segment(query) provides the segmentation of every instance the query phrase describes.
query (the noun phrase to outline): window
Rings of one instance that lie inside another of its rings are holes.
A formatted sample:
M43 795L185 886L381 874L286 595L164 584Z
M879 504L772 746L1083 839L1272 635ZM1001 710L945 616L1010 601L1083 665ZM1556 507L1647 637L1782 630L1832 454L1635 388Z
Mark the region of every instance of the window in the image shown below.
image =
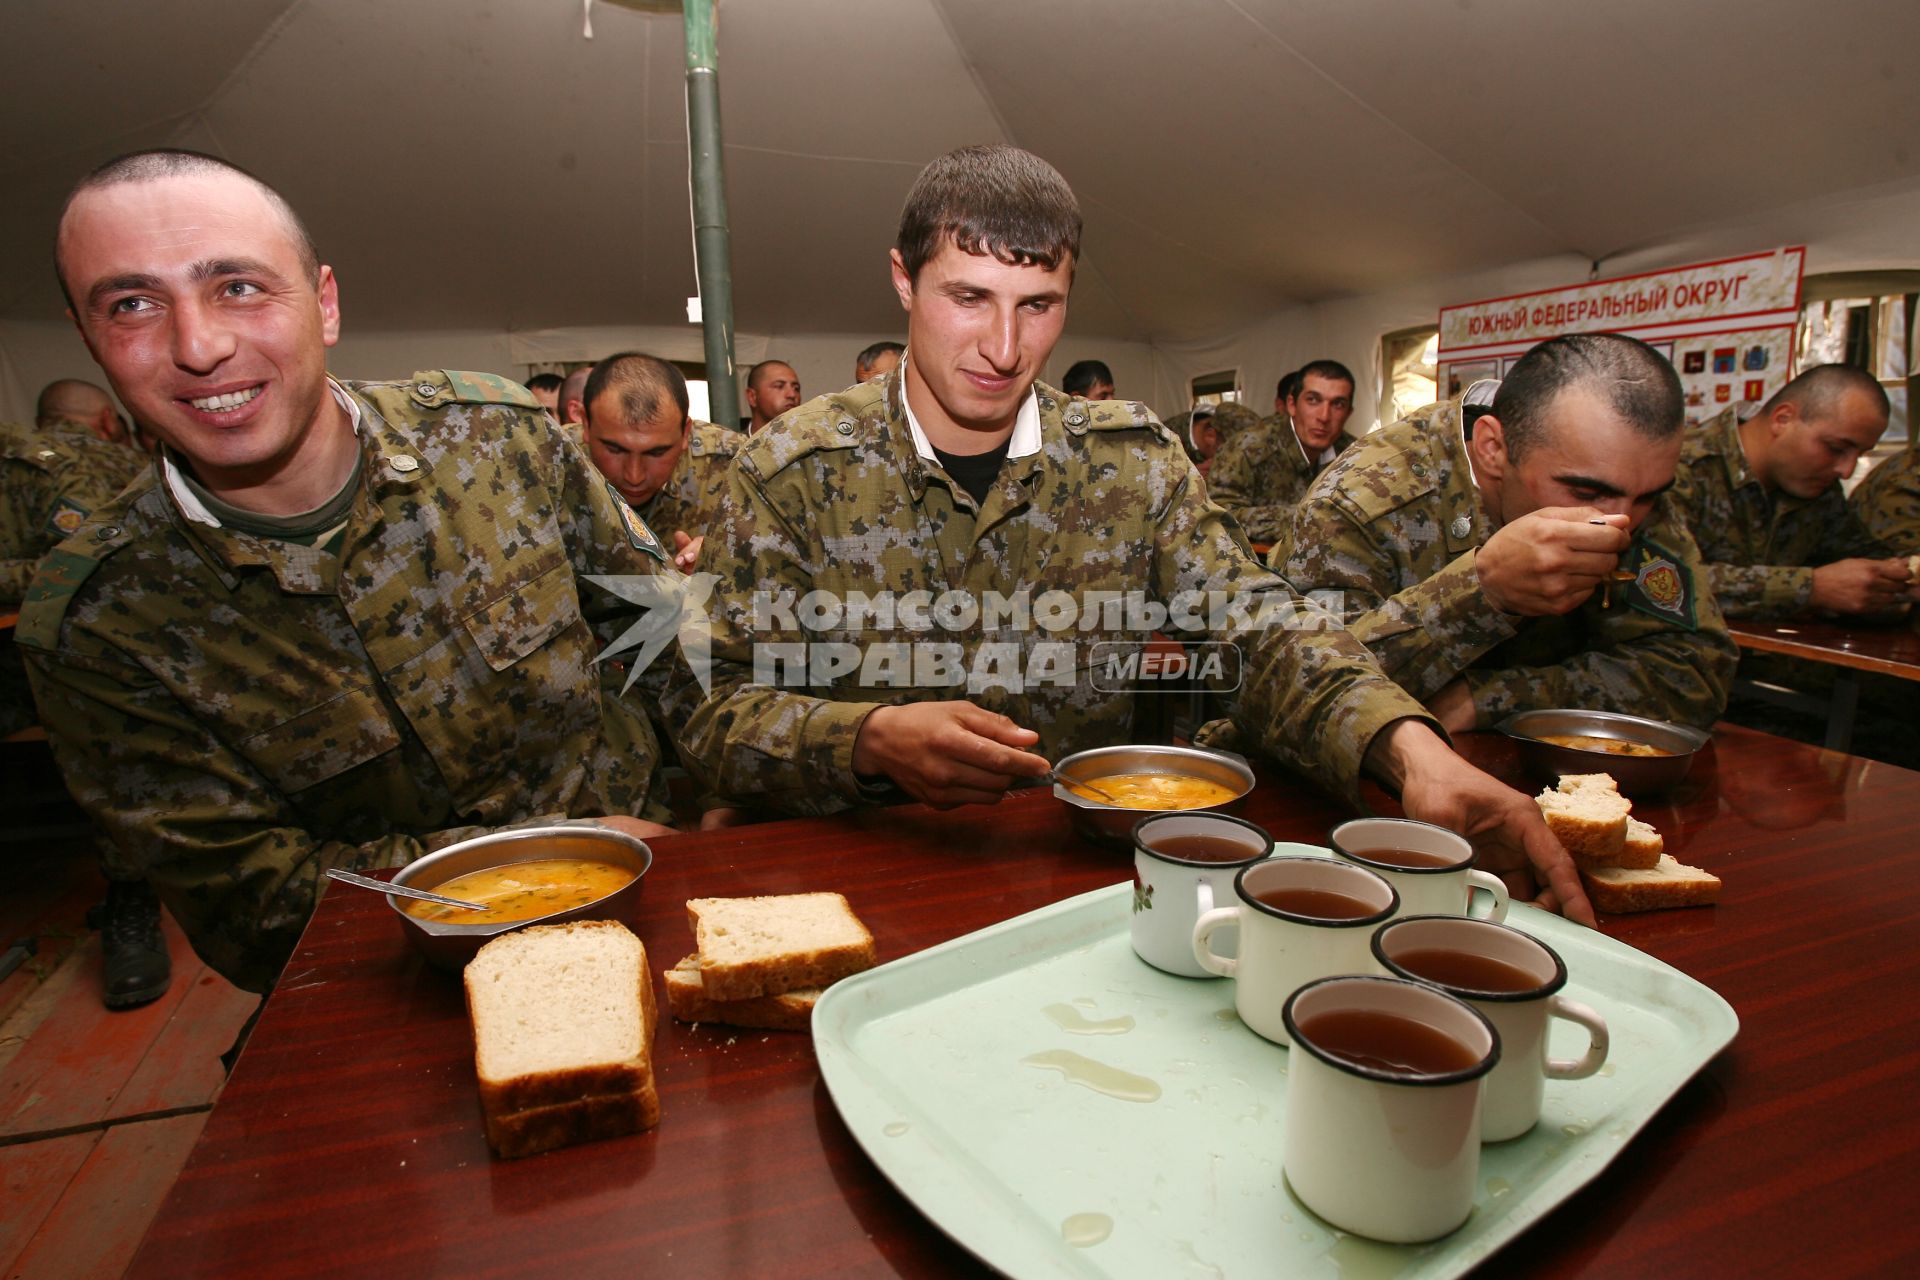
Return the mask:
M1382 383L1379 398L1381 424L1403 420L1417 410L1438 400L1436 357L1438 345L1438 329L1432 326L1423 326L1385 334L1381 340Z
M1203 404L1216 405L1229 402L1244 403L1244 395L1240 386L1238 370L1226 370L1194 377L1190 384L1192 403L1196 406Z
M1796 370L1824 363L1845 363L1871 371L1887 392L1891 406L1889 427L1879 452L1884 453L1910 439L1909 378L1913 374L1916 302L1920 302L1920 271L1891 271L1811 276L1804 281L1801 317L1795 341Z

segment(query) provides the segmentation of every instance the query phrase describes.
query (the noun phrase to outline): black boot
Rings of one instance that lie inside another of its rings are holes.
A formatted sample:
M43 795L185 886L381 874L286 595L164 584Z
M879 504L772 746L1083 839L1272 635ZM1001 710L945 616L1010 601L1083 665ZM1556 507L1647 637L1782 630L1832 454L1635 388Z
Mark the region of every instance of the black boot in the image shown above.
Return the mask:
M129 1008L153 1002L167 991L171 979L170 960L160 925L160 906L153 889L144 882L111 881L106 901L88 911L88 925L101 929L104 964L102 1002L110 1009Z

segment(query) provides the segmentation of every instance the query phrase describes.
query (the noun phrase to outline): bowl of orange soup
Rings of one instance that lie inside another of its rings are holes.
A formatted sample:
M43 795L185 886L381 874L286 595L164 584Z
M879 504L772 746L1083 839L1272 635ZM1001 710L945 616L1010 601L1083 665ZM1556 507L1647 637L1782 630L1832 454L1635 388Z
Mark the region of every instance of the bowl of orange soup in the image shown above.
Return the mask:
M1227 753L1172 745L1137 745L1098 748L1073 754L1058 762L1059 774L1070 783L1056 782L1052 792L1067 808L1075 830L1091 838L1131 848L1133 825L1147 813L1177 811L1233 811L1254 787L1254 774L1245 760ZM1113 798L1106 798L1075 783L1091 783Z
M588 919L632 921L642 880L653 858L646 842L613 829L566 824L493 832L452 845L400 869L392 882L482 905L478 911L388 895L387 899L409 940L436 966L457 971L493 936L529 925Z

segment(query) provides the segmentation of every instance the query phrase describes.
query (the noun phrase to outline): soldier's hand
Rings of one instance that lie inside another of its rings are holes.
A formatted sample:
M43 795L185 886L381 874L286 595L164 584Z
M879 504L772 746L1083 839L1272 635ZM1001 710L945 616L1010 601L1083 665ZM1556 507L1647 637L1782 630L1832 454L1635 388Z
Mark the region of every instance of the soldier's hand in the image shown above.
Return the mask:
M674 566L684 572L691 572L697 563L704 537L693 537L682 531L675 530L673 534L675 549L672 559Z
M1449 734L1469 731L1477 727L1478 715L1473 703L1471 694L1464 680L1455 679L1438 691L1427 703L1427 709Z
M676 828L624 815L603 815L593 820L599 824L639 838L646 839L677 834Z
M1560 615L1579 607L1617 566L1619 556L1631 542L1625 515L1604 515L1595 508L1575 508L1540 508L1501 527L1476 554L1476 570L1483 593L1501 612L1528 617Z
M1546 825L1536 802L1465 762L1423 721L1407 718L1390 724L1377 735L1366 756L1366 769L1398 791L1407 816L1448 828L1469 837L1476 849L1476 865L1502 876L1515 896L1591 926L1598 924L1570 857Z
M1017 779L1043 775L1050 769L1047 760L1024 749L1038 743L1038 733L1020 727L1008 718L964 701L943 701L879 707L865 717L854 745L853 766L856 774L887 777L913 797L939 809L970 803L996 804Z
M1834 562L1815 569L1810 603L1813 607L1843 614L1869 614L1887 612L1908 597L1910 580L1908 562L1904 557L1881 560L1854 558Z

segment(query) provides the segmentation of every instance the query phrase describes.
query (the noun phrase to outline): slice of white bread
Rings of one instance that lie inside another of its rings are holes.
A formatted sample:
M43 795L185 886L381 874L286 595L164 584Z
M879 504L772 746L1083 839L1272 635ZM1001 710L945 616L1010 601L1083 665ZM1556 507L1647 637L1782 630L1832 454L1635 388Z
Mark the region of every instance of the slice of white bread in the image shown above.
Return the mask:
M633 1132L657 1123L660 1109L650 1053L658 1013L643 944L623 925L609 920L532 927L503 934L484 945L464 971L465 992L475 1036L476 1073L490 1144L503 1156L524 1155L566 1143Z
M1661 854L1652 869L1604 868L1581 872L1589 899L1598 911L1615 914L1710 904L1718 899L1721 880L1704 870L1679 863L1669 855Z
M705 996L715 1000L737 1000L823 987L840 978L870 968L875 962L874 940L842 895L833 892L790 895L688 900L687 909L697 944L700 976Z
M665 973L667 1003L672 1016L681 1021L693 1023L717 1023L746 1028L799 1031L809 1030L812 1010L822 989L809 988L776 995L724 1001L708 998L701 979L699 956L690 954Z
M1630 816L1627 821L1627 833L1622 852L1617 865L1624 868L1649 869L1656 866L1664 851L1664 840L1660 833L1651 825Z
M1612 779L1608 774L1563 775L1556 788L1542 790L1537 800L1548 825L1575 861L1583 867L1591 865L1617 865L1626 843L1630 802L1619 795Z

